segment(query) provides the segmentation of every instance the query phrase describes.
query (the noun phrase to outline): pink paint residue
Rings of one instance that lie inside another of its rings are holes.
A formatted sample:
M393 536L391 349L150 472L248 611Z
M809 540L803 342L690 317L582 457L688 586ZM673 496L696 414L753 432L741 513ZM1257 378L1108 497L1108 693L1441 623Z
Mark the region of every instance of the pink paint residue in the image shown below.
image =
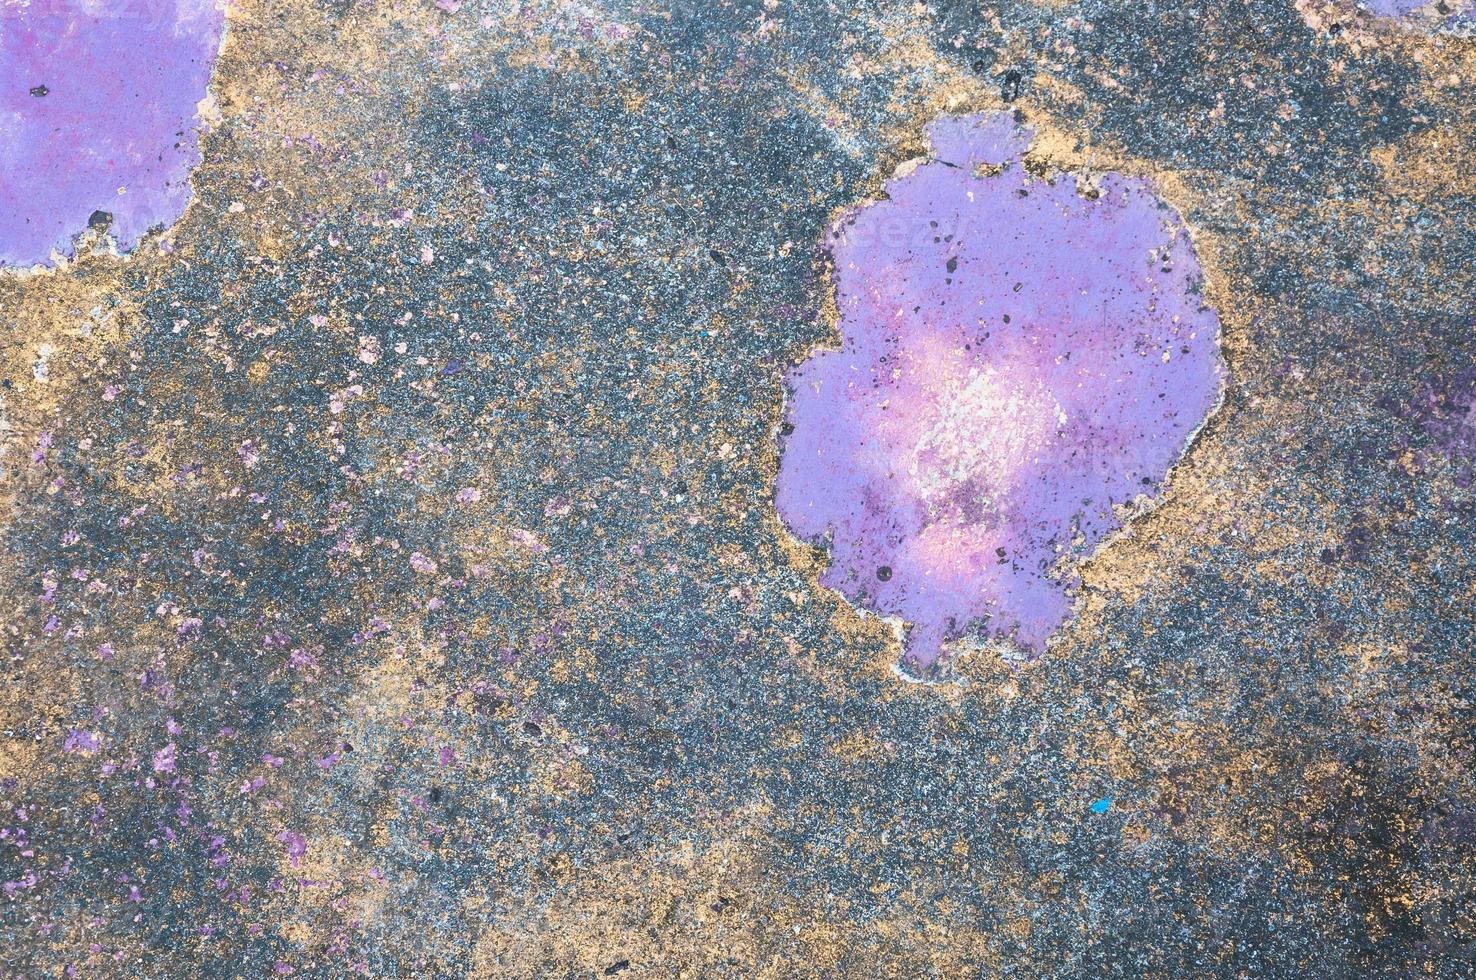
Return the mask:
M96 3L83 0L35 0L18 4L0 0L0 266L26 266L47 261L53 249L69 254L72 240L98 211L109 216L119 247L127 251L151 228L176 221L189 201L189 171L200 161L195 107L205 97L225 20L216 0L122 0Z
M830 545L830 564L820 581L867 609L907 623L906 658L924 670L944 656L945 646L966 636L1005 641L1034 656L1071 613L1079 580L1076 567L1121 523L1113 508L1154 492L1218 400L1224 373L1218 347L1219 320L1199 295L1201 272L1183 222L1141 181L1109 173L1092 196L1072 174L1050 182L1029 179L1018 162L1030 136L1003 115L941 119L931 126L932 158L886 184L886 199L843 215L830 234L841 332L841 349L818 353L794 370L776 502L786 525L801 538Z

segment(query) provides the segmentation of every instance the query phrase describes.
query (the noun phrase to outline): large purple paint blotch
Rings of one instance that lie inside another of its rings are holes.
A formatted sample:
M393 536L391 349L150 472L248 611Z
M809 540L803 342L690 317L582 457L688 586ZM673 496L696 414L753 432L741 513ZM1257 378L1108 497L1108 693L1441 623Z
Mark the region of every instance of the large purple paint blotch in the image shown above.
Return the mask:
M128 249L153 226L170 224L181 215L189 197L188 173L200 158L195 127L196 104L205 96L223 25L223 15L214 0L120 0L116 2L37 0L19 6L0 1L0 266L26 266L46 261L54 248L64 253L95 212L109 213L119 248Z
M942 119L931 125L932 158L886 184L886 199L845 214L831 232L842 349L818 353L794 370L776 505L790 529L809 541L829 540L832 561L820 580L862 606L908 623L907 657L918 668L933 666L949 642L968 635L1008 641L1035 654L1070 614L1079 581L1075 566L1121 523L1113 507L1154 491L1218 401L1223 375L1216 314L1199 297L1201 273L1183 223L1142 181L1106 174L1092 193L1070 174L1048 182L1028 179L1018 161L1030 138L1008 115Z

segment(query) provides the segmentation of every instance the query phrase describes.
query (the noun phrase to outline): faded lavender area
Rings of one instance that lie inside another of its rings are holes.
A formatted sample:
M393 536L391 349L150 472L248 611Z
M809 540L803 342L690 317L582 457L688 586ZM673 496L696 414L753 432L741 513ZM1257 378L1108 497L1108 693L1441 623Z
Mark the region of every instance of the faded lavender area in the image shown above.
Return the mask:
M48 262L53 250L70 255L72 239L91 225L109 225L120 249L127 251L150 229L175 222L189 201L189 171L200 160L195 107L205 96L225 20L216 0L112 0L96 4L77 0L6 0L0 4L0 266L27 267Z
M1471 36L1476 27L1476 0L1346 0L1345 11L1359 10L1372 15L1371 25L1397 32L1404 31L1420 31L1449 36ZM1325 23L1338 23L1336 17Z
M788 526L805 539L828 542L832 558L821 580L867 608L907 621L906 659L924 671L942 657L944 644L968 634L1010 641L1034 657L1069 614L1077 581L1074 566L1121 524L1113 509L1154 493L1216 402L1222 378L1216 314L1202 302L1200 270L1185 228L1144 182L1106 173L1090 190L1068 174L1050 182L1030 179L1020 165L1030 132L1004 114L939 120L930 126L931 159L885 186L885 200L842 216L831 235L842 349L818 353L794 372L777 504Z
M1440 2L1440 0L1361 0L1360 5L1377 16L1395 18L1404 17L1414 12L1428 9L1442 17L1451 17L1470 12L1476 5L1469 0L1454 0L1454 2Z

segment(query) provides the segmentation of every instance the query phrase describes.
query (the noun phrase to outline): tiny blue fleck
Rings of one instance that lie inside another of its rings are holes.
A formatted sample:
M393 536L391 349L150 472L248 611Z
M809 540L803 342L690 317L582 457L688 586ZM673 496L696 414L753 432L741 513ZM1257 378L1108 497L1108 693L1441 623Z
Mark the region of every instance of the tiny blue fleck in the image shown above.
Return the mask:
M1096 814L1103 814L1107 813L1111 805L1111 798L1104 797L1092 803L1089 809Z

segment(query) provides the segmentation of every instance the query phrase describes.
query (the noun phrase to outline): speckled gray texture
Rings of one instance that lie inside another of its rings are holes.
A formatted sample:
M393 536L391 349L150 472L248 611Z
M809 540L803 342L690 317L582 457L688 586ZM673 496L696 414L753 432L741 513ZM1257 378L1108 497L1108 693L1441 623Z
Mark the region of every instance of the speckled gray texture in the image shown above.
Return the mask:
M121 260L89 240L56 272L0 278L4 337L6 661L0 719L0 971L12 976L975 976L1470 976L1476 952L1476 817L1472 765L1472 100L1476 47L1458 37L1320 18L1288 2L897 4L250 3L233 8L213 83L220 106L185 218ZM895 632L816 584L826 556L787 537L772 509L786 370L835 336L822 232L836 213L872 197L940 113L1007 109L1039 128L1029 177L1116 172L1152 181L1190 227L1224 331L1226 399L1149 512L1085 566L1079 611L1049 654L1022 668L983 652L931 687L898 679Z

